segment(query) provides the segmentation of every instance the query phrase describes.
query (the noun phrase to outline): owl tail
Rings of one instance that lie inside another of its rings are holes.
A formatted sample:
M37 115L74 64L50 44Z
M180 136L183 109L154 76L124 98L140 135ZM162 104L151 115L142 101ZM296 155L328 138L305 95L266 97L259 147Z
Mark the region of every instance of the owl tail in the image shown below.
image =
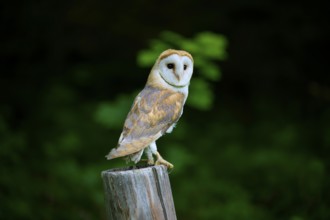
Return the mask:
M110 154L110 153L105 156L107 160L111 160L112 158Z
M140 149L135 149L129 145L128 146L126 145L124 146L120 145L115 148L112 149L105 157L109 160L116 158L121 157L127 156L134 153Z
M135 164L139 162L141 159L142 155L144 151L145 150L141 150L136 153L132 154L128 157L129 160L134 162Z
M161 132L159 132L156 136L141 138L137 141L128 142L119 144L117 147L112 149L106 157L109 160L120 157L128 156L132 154L136 153L142 150L153 142L161 136ZM137 159L139 158L137 157L136 157Z
M115 148L113 149L105 156L107 160L110 160L115 158L119 156L115 156L116 154L115 150L117 150Z

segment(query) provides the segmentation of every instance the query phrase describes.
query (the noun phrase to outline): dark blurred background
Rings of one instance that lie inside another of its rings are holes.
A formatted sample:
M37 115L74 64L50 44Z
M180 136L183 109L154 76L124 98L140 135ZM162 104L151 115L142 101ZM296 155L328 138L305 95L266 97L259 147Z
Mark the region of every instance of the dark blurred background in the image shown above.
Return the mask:
M105 212L100 172L110 168L128 166L122 159L106 161L104 157L117 142L123 122L136 93L144 86L150 67L137 62L144 52L156 51L159 45L175 45L175 37L163 44L169 38L168 31L194 48L200 34L218 38L226 55L216 60L206 56L207 49L190 51L194 57L203 56L208 62L205 68L213 68L214 77L205 77L201 63L196 63L194 76L196 84L191 90L192 98L175 130L158 141L159 150L175 167L170 176L178 219L222 219L226 220L261 219L284 219L293 220L316 219L330 219L329 175L330 147L330 84L328 55L329 49L329 9L319 1L298 2L294 1L185 1L181 0L173 1L61 1L6 1L1 3L1 9L0 148L0 219L105 219ZM207 44L212 46L212 40Z

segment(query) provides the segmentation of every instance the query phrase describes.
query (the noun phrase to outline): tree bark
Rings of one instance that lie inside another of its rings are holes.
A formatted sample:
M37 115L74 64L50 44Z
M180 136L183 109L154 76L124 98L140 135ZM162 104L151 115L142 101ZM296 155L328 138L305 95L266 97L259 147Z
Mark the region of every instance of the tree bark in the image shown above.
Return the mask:
M160 166L138 167L137 166L124 169L112 169L102 172L102 176L105 194L106 211L107 215L107 220L113 220L140 219L147 220L151 219L160 220L177 220L176 216L169 178L167 170L164 166Z

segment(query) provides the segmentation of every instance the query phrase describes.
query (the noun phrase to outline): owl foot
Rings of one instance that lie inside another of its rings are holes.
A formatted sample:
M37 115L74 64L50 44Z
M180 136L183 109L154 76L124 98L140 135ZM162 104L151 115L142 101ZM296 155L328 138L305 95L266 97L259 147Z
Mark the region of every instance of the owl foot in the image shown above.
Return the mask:
M159 154L158 150L155 155L156 155L157 159L155 163L155 165L164 165L170 169L172 169L174 167L173 164L170 163L162 158L163 157Z
M141 159L140 162L147 163L149 165L154 165L155 163L153 158L151 159Z
M147 163L149 165L154 165L155 163L153 158L148 158Z

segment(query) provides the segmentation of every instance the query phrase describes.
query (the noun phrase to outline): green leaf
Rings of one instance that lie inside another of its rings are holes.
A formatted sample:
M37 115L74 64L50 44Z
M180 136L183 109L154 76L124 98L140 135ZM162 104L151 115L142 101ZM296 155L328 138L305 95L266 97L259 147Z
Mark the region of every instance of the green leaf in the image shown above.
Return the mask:
M212 107L212 103L214 98L212 91L209 84L204 80L200 78L193 78L191 82L189 95L188 98L187 103L190 107L191 106L200 110L208 110Z
M152 40L150 43L150 45L151 49L147 50L143 50L138 53L137 60L138 65L142 67L149 67L153 65L157 59L160 53L169 48L170 46L164 42L159 40Z
M191 40L187 40L183 41L181 45L182 49L187 51L193 54L197 53L199 52L199 48L197 44L193 41Z
M200 65L199 67L200 69L199 73L207 79L210 80L214 81L218 81L219 80L221 75L220 74L220 70L217 66L210 62L206 62L202 64L204 65Z
M148 50L143 50L139 52L137 56L137 62L139 66L143 67L147 67L152 66L156 59L159 54L157 52Z
M175 144L175 143L168 146L167 151L168 151L167 156L168 159L174 163L175 163L176 175L181 173L188 169L189 165L193 164L193 163L195 159L193 155L183 146L179 144Z
M130 96L126 95L122 95L117 98L114 102L106 102L100 103L95 113L94 117L97 122L109 128L121 128L124 122L126 116L133 101L133 99L132 95Z
M162 52L167 49L169 49L170 45L161 40L153 40L150 42L150 46L153 51L158 53L158 55Z
M176 33L169 31L165 31L160 34L160 38L176 46L179 46L185 39L180 35Z
M226 58L226 54L225 49L227 46L227 42L226 38L222 35L217 34L209 32L203 32L198 34L195 38L196 43L199 47L200 48L199 52L203 55L210 58L222 60Z
M206 68L201 69L201 74L202 74L208 79L213 81L217 81L219 80L221 76L219 68L215 67L216 66L209 64L211 65Z

